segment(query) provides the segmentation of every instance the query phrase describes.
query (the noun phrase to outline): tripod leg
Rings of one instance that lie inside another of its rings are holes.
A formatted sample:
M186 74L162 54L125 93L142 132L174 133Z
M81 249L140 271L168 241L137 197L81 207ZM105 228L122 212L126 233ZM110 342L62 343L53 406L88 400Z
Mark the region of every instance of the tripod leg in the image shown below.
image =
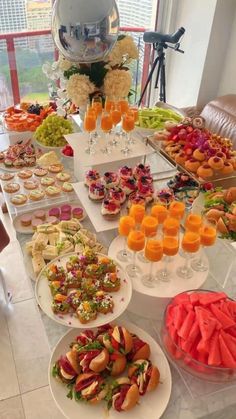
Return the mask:
M144 97L148 86L152 78L152 76L154 72L156 67L159 60L159 57L157 57L154 62L153 64L147 80L142 93L140 99L138 103L138 106L140 106Z
M162 102L166 103L166 85L165 68L165 58L163 55L161 62L162 66L161 67L160 84L160 101L164 101Z

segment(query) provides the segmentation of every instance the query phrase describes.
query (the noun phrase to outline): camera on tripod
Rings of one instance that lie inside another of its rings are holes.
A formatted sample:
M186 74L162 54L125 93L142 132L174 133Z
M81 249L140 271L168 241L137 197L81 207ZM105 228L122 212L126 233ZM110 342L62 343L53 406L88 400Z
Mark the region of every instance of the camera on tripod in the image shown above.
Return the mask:
M152 67L145 85L138 104L140 106L145 95L148 86L152 79L153 74L158 63L157 74L155 84L155 88L158 88L158 83L160 78L160 89L159 98L161 102L166 102L166 87L165 64L165 54L164 49L170 48L181 53L184 53L184 51L180 49L180 43L179 41L185 32L185 28L181 27L176 31L172 34L164 34L156 32L145 32L143 38L144 42L147 43L153 44L153 49L157 52L157 56L153 63ZM169 44L175 44L175 46L167 45Z

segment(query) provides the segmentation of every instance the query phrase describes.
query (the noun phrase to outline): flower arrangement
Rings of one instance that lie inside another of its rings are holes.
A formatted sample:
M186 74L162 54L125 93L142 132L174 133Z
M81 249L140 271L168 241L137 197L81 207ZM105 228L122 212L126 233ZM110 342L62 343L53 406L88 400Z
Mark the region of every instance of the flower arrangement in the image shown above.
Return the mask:
M133 60L138 59L138 49L132 37L128 35L120 35L114 47L108 55L103 61L90 64L73 63L62 57L56 62L51 65L49 63L45 63L42 68L47 77L53 80L60 79L60 87L57 91L59 112L65 112L65 106L72 105L77 108L86 106L88 100L97 95L104 96L110 96L118 98L127 97L130 92L132 81L131 73L129 69L129 65Z

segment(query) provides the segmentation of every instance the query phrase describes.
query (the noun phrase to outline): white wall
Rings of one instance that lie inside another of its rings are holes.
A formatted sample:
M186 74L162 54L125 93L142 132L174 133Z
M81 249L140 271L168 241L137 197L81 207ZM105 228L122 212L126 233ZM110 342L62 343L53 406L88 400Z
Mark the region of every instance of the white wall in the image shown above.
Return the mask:
M231 33L228 45L225 62L224 63L224 68L222 72L217 96L221 96L230 93L236 94L236 9L235 11L234 18L231 29ZM235 4L236 7L236 1Z

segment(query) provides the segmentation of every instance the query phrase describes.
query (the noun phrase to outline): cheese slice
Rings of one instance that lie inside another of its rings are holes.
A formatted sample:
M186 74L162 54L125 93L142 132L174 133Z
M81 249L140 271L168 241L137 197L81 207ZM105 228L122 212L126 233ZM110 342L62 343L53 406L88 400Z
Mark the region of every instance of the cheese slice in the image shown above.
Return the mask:
M98 384L98 381L94 381L91 385L81 391L82 396L89 396L96 388Z

